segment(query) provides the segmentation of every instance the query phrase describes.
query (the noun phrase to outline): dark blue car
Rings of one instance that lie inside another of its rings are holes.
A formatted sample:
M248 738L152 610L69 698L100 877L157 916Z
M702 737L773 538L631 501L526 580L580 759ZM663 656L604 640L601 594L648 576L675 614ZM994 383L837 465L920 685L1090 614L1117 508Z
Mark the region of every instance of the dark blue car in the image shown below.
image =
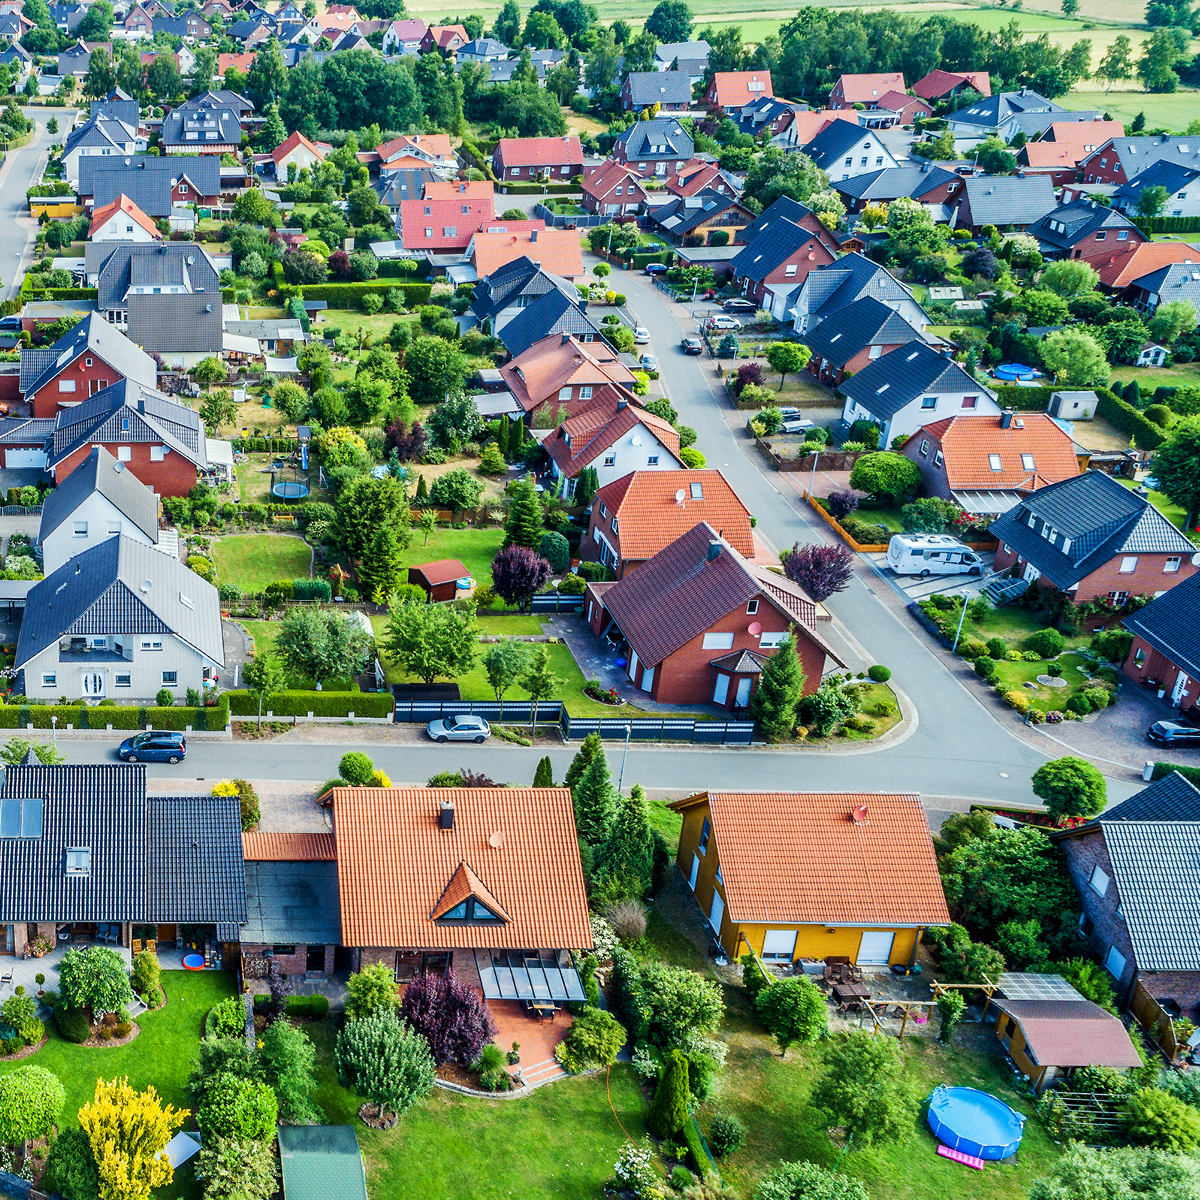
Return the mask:
M118 750L118 757L127 763L164 761L175 765L186 757L187 749L186 739L182 733L170 731L152 731L145 731L123 741Z

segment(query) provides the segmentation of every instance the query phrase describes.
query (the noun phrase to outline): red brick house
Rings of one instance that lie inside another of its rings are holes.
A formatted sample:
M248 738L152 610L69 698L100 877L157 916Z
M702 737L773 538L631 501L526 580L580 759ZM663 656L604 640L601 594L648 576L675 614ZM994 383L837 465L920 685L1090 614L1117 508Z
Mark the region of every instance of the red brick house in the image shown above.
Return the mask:
M914 340L926 341L924 326L916 327L894 309L872 296L863 296L810 327L801 339L813 352L808 364L809 372L829 386L836 387L848 374L857 373L873 361Z
M472 38L461 24L433 25L428 27L422 39L420 47L422 54L437 49L452 60L457 56L457 51L468 43Z
M701 469L680 476L672 472L636 470L601 488L592 502L590 523L580 546L581 554L599 561L620 579L654 556L699 522L705 521L725 538L744 558L755 559L757 551L748 510L718 469Z
M936 69L912 85L911 91L915 95L929 101L938 100L957 95L969 88L985 98L991 95L989 72L951 72L940 69Z
M994 562L997 571L1016 566L1026 580L1067 592L1077 604L1104 598L1119 606L1131 597L1161 594L1197 571L1191 560L1197 548L1147 501L1106 474L1091 470L1031 492L988 527L1001 543Z
M828 658L841 663L818 629L818 608L796 584L744 558L707 523L702 521L618 582L589 583L585 597L585 615L594 633L616 639L627 653L629 680L659 703L687 705L710 704L744 713L767 661L794 625L796 630L796 649L806 676L805 693L817 690Z
M1200 574L1194 574L1123 620L1124 627L1135 636L1124 666L1125 673L1140 682L1156 681L1160 691L1170 696L1170 701L1183 712L1195 709L1200 693Z
M776 295L785 296L803 283L810 271L833 263L837 256L829 250L822 239L804 227L785 219L772 222L731 261L731 272L743 295L760 306L773 308ZM781 320L783 313L775 314Z
M546 405L552 407L559 413L570 416L603 403L633 400L634 374L621 362L617 353L607 343L595 342L585 344L567 333L543 338L500 368L501 380L530 418Z
M474 234L485 228L495 215L494 200L490 194L483 197L462 196L451 199L413 199L401 201L397 230L402 246L407 250L425 250L437 253L467 249Z
M715 72L704 97L705 104L710 108L721 109L728 115L764 97L774 97L770 71L745 71L741 72Z
M19 388L34 417L53 418L61 409L76 405L125 378L152 390L157 381L157 365L153 359L97 313L91 313L49 347L27 348L22 351Z
M666 178L665 186L667 191L677 196L686 197L695 195L703 190L708 189L738 198L741 193L715 164L696 159L692 159Z
M1028 227L1027 232L1038 240L1042 254L1048 259L1080 259L1099 268L1100 264L1108 264L1114 255L1125 255L1134 247L1150 240L1130 219L1114 209L1100 206L1089 200L1078 200L1059 206Z
M1168 136L1139 136L1111 137L1081 161L1080 168L1083 182L1121 184L1128 182L1160 160L1195 168L1200 151L1195 138L1186 135Z
M501 138L493 152L492 165L498 181L535 180L543 176L551 180L566 179L583 174L583 154L580 140L576 135L562 137Z
M611 216L636 214L648 200L648 194L638 174L627 167L610 159L583 176L582 186L582 207L589 212Z
M829 107L833 109L850 109L861 103L867 110L887 106L881 104L881 97L890 92L906 93L906 86L902 72L868 74L842 74L830 92Z
M880 97L877 107L897 114L898 119L896 123L902 126L911 126L917 117L924 118L932 116L932 108L929 103L918 97L911 96L901 91L893 90Z

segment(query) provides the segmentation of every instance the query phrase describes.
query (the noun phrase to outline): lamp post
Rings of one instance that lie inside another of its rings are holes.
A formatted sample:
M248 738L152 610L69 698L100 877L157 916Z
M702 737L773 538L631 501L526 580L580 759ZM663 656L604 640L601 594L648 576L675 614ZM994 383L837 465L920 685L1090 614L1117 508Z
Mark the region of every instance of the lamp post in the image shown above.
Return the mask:
M625 730L626 735L618 783L618 796L622 794L623 777L629 745L631 733L631 725L626 723Z
M689 319L694 319L694 311L696 295L698 290L698 276L694 281L693 293L691 299L690 304Z

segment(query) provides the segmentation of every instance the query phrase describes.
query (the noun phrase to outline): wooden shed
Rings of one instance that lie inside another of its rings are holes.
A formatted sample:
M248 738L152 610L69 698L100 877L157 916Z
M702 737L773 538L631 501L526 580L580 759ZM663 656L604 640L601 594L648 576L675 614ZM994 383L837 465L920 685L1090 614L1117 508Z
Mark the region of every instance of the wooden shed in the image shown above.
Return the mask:
M408 582L421 587L426 593L431 602L450 601L456 598L458 579L469 577L469 570L458 560L448 559L421 564L409 567Z

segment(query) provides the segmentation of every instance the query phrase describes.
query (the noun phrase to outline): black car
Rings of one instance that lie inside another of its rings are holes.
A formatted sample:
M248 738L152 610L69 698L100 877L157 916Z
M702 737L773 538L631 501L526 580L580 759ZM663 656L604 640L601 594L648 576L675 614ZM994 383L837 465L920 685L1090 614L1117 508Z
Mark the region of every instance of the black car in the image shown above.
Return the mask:
M119 758L129 763L166 761L171 764L176 764L186 757L187 749L186 739L182 733L170 731L147 730L122 742L118 750Z
M681 341L681 347L685 355L699 355L703 354L704 347L701 338L694 336L686 336Z
M1179 722L1173 721L1159 721L1150 726L1147 732L1147 736L1151 741L1165 745L1200 745L1200 728Z
M730 313L740 312L745 313L753 313L757 311L757 305L750 301L740 298L732 298L723 302L722 307L725 312Z

